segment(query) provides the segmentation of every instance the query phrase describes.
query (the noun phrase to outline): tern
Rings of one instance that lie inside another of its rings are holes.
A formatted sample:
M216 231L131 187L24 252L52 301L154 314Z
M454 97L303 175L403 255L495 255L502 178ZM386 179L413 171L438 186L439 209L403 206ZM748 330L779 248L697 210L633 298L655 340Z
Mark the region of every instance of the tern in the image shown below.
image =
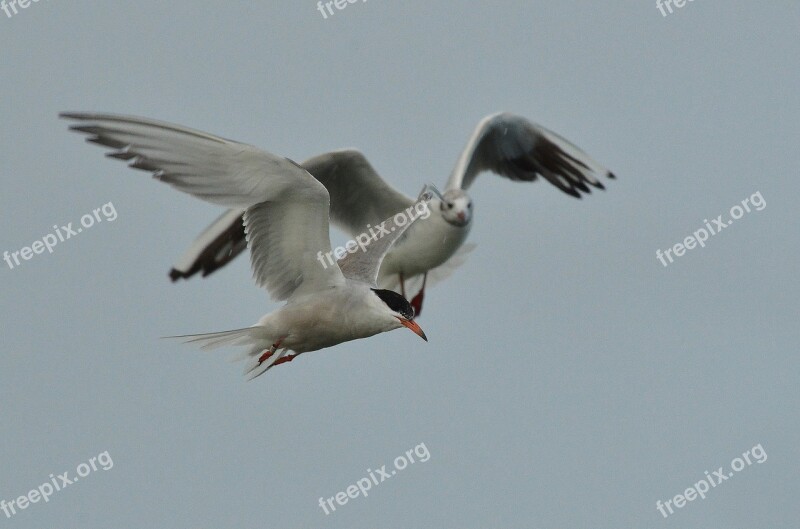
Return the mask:
M411 301L417 316L421 313L426 283L432 284L447 277L464 261L474 245L464 244L472 225L473 203L467 191L481 172L489 171L514 181L533 182L540 176L566 194L578 198L591 192L590 186L604 190L600 177L615 178L614 174L595 161L582 150L556 133L521 116L503 112L487 116L478 123L447 181L444 194L429 203L433 214L417 221L390 250L381 267L378 282L381 287L400 291L405 297L407 283L422 286ZM365 226L407 209L415 200L398 191L384 180L359 150L345 149L316 156L300 164L327 188L331 198L331 221L352 235L364 232ZM247 247L241 209L231 209L218 218L199 236L170 271L172 281L193 276L199 272L206 276L227 264Z
M240 359L249 360L244 370L251 380L274 366L290 361L300 354L406 327L427 341L426 335L414 320L414 310L408 301L398 293L377 287L378 272L386 252L414 221L404 218L402 224L389 217L383 225L389 234L377 239L362 251L350 253L331 266L325 266L316 259L319 252L330 252L329 225L329 193L323 185L295 162L248 145L187 128L148 119L115 115L70 112L59 114L63 118L79 121L71 130L89 135L87 141L114 149L106 156L127 161L130 167L151 172L156 179L210 203L240 211L255 281L276 300L287 301L280 308L264 316L252 327L221 332L177 337L210 349L226 345L248 347ZM430 198L426 192L417 204Z

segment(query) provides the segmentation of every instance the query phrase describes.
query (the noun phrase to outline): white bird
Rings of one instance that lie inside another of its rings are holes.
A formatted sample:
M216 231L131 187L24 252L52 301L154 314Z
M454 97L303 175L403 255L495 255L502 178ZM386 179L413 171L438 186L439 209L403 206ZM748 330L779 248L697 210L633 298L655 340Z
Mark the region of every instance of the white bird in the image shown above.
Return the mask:
M286 300L286 304L263 317L252 327L228 331L182 337L207 349L227 345L248 347L242 358L250 358L245 371L253 379L273 366L290 361L300 354L403 327L408 328L427 341L425 334L415 321L413 309L404 297L389 290L377 288L376 282L380 265L387 250L411 223L404 220L402 225L389 219L386 226L391 233L373 242L363 251L350 253L338 263L326 266L317 259L317 254L331 251L329 235L329 194L321 183L294 162L247 145L183 127L146 119L105 114L62 113L60 117L80 121L71 130L88 134L87 141L114 148L107 156L128 161L130 167L152 172L154 177L182 191L211 203L240 211L255 280L258 285L265 288L275 300Z
M417 316L421 313L426 282L434 282L449 276L475 246L464 244L472 224L473 203L466 191L481 172L490 171L515 181L535 181L539 175L565 193L577 198L591 191L590 186L605 189L598 177L616 177L573 144L557 134L520 116L507 113L497 113L486 117L479 122L450 175L444 195L431 202L432 215L416 221L388 253L381 266L378 283L382 288L395 289L399 286L401 294L406 296L406 282L422 283L421 289L411 302ZM327 188L331 198L331 222L353 235L365 232L365 227L406 209L415 201L398 191L381 178L360 151L349 149L320 154L301 164ZM200 235L169 273L173 281L202 272L203 277L225 265L246 247L241 209L233 209L224 213Z

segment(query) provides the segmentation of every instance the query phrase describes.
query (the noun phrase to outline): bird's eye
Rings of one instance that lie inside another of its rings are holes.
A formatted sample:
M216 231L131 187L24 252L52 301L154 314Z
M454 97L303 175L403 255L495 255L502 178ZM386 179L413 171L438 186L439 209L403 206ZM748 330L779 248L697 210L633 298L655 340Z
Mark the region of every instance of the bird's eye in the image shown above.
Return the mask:
M469 203L468 206L469 209L473 208L472 207L472 203Z
M447 203L447 207L448 209L452 209L453 205L452 203Z

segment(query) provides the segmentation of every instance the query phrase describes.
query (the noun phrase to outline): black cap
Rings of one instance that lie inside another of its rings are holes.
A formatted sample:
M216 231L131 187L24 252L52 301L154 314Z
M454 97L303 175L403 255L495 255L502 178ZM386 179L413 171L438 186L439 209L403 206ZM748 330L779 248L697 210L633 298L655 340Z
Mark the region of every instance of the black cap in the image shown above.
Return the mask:
M409 320L413 320L415 313L413 308L407 300L401 295L393 291L385 289L372 289L373 292L392 310L400 314L405 318Z

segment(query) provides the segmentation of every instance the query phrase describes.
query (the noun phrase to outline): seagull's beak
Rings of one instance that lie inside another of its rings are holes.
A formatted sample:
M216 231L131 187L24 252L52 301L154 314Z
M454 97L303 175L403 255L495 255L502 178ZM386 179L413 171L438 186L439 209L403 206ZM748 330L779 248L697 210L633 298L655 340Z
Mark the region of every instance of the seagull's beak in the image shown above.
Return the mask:
M428 340L424 332L417 323L412 320L408 320L397 316L396 317L404 327L406 327L422 338L424 340L427 342Z

